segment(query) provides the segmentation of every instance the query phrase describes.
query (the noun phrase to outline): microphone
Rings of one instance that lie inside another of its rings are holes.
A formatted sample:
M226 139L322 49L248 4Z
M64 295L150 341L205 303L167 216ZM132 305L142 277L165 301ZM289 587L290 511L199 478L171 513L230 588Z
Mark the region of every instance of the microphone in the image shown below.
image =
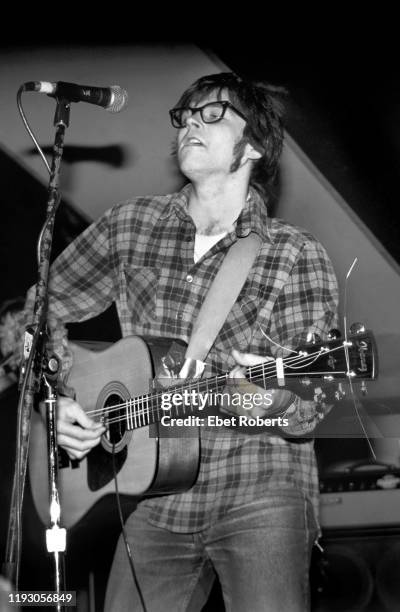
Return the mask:
M107 111L115 113L120 112L126 106L128 99L128 93L118 85L114 85L106 88L74 84L61 81L56 82L36 81L27 82L22 85L22 90L43 93L53 97L65 99L74 102L78 102L82 101L97 105L104 107Z

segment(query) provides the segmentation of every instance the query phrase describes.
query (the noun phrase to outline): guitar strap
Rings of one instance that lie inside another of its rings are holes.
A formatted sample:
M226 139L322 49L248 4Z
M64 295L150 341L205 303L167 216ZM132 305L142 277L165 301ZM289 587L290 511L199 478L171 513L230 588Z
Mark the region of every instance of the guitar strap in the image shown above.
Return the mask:
M248 276L262 243L261 238L252 231L248 236L238 239L230 248L211 286L208 291L194 324L190 340L184 357L189 360L204 362L220 330L236 300Z

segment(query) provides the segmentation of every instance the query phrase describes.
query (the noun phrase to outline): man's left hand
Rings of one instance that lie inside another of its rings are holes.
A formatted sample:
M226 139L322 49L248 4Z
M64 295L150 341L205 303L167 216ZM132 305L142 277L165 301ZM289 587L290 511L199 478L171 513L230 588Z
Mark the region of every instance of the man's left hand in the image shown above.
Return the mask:
M242 402L230 402L229 407L220 404L220 411L228 413L253 417L268 417L285 411L294 400L296 396L291 392L285 389L270 388L266 389L247 380L245 374L246 368L270 361L275 361L269 357L261 357L257 355L249 353L242 353L236 350L232 350L232 355L237 364L231 371L229 375L229 381L227 387L231 396L237 393L241 396ZM254 401L251 401L251 396L255 396Z

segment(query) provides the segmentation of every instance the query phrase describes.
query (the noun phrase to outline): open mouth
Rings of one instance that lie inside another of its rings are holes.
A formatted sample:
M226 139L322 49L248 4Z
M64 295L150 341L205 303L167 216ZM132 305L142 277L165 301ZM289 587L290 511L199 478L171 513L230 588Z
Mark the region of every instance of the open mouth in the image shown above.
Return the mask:
M184 139L181 145L181 147L192 146L204 146L204 144L202 141L195 137L190 137Z

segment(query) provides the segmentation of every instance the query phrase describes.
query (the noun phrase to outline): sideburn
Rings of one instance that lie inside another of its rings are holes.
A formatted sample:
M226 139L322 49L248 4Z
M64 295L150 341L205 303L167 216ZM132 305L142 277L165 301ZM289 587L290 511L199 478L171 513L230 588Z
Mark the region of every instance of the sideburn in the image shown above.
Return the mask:
M235 144L233 150L233 160L230 167L230 173L234 173L239 169L242 157L244 153L245 148L248 141L246 137L242 136Z

